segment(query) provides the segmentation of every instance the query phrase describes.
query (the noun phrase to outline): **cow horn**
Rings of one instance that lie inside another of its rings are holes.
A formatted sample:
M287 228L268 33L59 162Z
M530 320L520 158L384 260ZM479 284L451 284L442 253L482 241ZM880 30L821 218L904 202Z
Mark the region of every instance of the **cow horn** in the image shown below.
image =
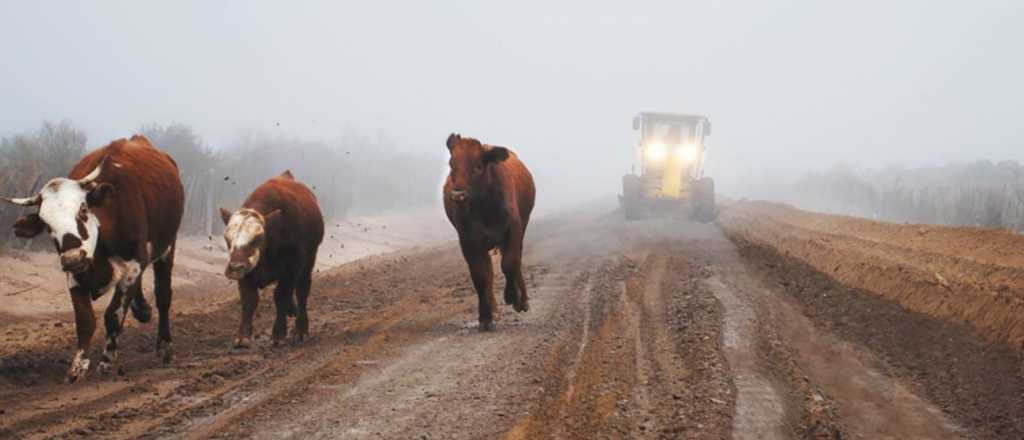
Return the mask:
M85 186L91 183L97 179L100 175L106 161L105 157L95 169L83 178L78 180L78 183L83 186Z
M22 206L33 206L40 205L42 201L42 197L41 194L38 194L33 197L29 198L0 198L1 199L9 203Z

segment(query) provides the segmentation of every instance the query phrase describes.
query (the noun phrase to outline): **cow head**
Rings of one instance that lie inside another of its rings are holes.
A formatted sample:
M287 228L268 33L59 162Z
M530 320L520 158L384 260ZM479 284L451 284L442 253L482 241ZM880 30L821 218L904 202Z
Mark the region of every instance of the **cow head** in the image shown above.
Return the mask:
M280 215L280 210L275 210L265 215L253 209L243 208L233 213L222 208L220 212L225 225L224 237L229 250L229 261L224 274L228 279L240 280L255 268L259 262L262 253L265 252L267 231L272 229Z
M91 209L101 205L113 191L112 184L95 182L102 171L105 160L88 175L81 179L55 178L49 181L35 196L26 198L2 199L10 203L23 206L39 206L38 213L24 216L18 219L13 227L15 234L23 238L32 238L48 230L60 255L60 261L63 271L75 274L82 273L90 268L97 247L100 222Z
M507 159L511 153L506 147L485 145L472 138L465 138L453 133L448 138L447 145L450 155L450 172L448 178L451 184L449 193L445 196L457 203L462 203L471 199L491 182L493 177L493 166Z

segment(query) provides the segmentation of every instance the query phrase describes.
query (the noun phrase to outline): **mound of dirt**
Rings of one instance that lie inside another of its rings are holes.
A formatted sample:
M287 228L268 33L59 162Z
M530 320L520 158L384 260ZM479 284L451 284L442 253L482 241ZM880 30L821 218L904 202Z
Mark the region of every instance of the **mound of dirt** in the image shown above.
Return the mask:
M897 303L907 309L954 323L965 323L984 338L998 344L1007 344L1015 350L1024 351L1024 237L1008 231L1000 230L893 224L849 217L810 213L779 204L752 202L736 204L723 212L719 222L732 237L774 248L781 254L794 257L843 284L870 292Z

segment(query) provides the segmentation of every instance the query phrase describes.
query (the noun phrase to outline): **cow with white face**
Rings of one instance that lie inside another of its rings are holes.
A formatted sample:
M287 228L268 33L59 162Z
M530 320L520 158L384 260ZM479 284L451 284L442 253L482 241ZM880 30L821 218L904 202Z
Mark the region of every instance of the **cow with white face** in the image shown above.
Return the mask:
M81 273L88 269L94 256L98 239L99 221L89 208L99 206L112 187L107 183L95 183L103 168L103 162L89 174L81 179L55 178L49 181L36 196L30 198L4 199L11 203L23 206L39 206L39 212L19 219L14 227L16 235L23 238L34 237L46 229L54 242L60 257L61 266L64 271L73 274Z
M135 136L130 139L120 139L85 156L69 173L69 177L52 179L34 197L2 199L20 206L38 206L38 212L20 217L13 226L16 236L30 238L48 231L60 256L61 269L66 273L75 314L78 346L67 376L69 383L81 378L89 371L91 342L96 325L91 302L113 289L114 294L104 316L107 333L107 342L99 366L101 370L109 370L117 356L117 341L129 308L137 321L148 322L151 318L151 310L142 293L141 274L151 263L154 267L155 293L160 318L157 341L157 351L166 363L171 360L169 322L171 291L171 273L176 236L183 212L184 194L176 164L169 156L153 147L145 137Z
M223 209L221 213L226 223L224 235L229 251L229 263L225 271L225 276L232 280L240 280L256 267L265 248L266 242L266 231L274 227L280 213L279 209L264 215L253 209L243 208L233 214Z
M249 348L253 330L252 319L259 300L259 289L276 283L274 295L277 314L272 333L274 343L281 343L286 336L288 316L295 316L295 337L300 342L308 335L307 305L318 248L323 239L324 223L316 197L310 189L296 180L288 170L256 188L236 212L220 209L225 226L224 236L229 252L229 259L224 276L238 283L242 311L239 331L234 346L237 350Z

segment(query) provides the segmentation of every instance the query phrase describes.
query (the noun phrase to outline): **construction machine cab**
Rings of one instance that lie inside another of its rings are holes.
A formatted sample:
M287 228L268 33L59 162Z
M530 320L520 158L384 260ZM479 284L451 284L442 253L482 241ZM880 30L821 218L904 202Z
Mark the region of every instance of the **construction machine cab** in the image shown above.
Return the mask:
M636 219L649 216L653 212L684 206L690 208L691 216L700 221L713 221L716 211L714 204L714 185L712 180L704 176L704 163L711 133L711 123L705 115L666 113L640 113L633 119L633 129L640 131L640 139L635 148L635 163L633 172L623 178L623 194L620 200L627 219Z

